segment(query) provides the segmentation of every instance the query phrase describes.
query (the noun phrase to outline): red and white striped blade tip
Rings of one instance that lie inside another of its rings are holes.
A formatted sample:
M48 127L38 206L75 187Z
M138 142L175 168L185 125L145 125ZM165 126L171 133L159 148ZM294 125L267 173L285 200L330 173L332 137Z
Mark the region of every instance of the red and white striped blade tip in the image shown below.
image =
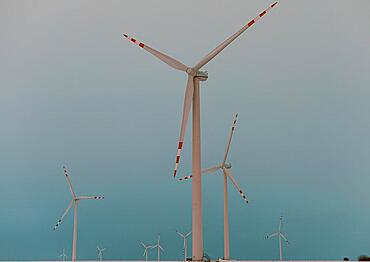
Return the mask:
M192 175L188 175L190 176L184 176L186 177L179 178L179 182L180 181L186 180L192 178Z
M178 151L176 156L176 160L174 172L173 176L176 177L178 167L180 159L180 157L183 145L183 141L179 141L178 147Z
M124 37L128 39L132 42L138 45L139 47L144 48L145 44L144 46L144 43L141 42L136 39L129 36L127 34L123 34Z

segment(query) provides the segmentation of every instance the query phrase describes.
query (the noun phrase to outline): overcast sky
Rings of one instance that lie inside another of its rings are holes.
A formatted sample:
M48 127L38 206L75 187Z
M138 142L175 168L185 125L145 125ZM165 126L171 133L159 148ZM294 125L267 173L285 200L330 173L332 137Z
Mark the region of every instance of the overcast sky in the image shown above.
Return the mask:
M65 247L70 258L72 238L72 211L56 232L51 229L71 199L62 169L63 164L67 166L76 192L83 195L96 194L105 196L104 201L84 201L79 204L78 247L77 256L81 259L95 259L97 244L107 248L104 257L112 259L142 259L141 241L152 245L160 233L164 250L163 259L182 259L182 242L174 230L187 231L191 230L191 182L179 183L171 177L176 155L186 74L174 70L122 37L122 33L127 33L149 45L178 59L191 67L208 52L272 3L264 0L244 1L16 1L0 0L0 164L1 172L0 195L0 259L56 259ZM281 0L277 6L205 67L210 77L201 87L202 111L202 164L204 168L220 163L222 158L233 113L239 112L239 121L231 148L230 157L234 177L250 199L247 206L230 183L229 202L231 257L239 259L278 259L278 239L264 240L265 234L276 231L279 216L284 215L284 231L291 243L284 247L284 257L290 259L341 259L345 256L355 259L360 254L370 254L370 119L370 1L319 1ZM203 178L204 250L213 258L223 257L222 176L215 174ZM191 166L191 131L189 126L178 176L190 174Z

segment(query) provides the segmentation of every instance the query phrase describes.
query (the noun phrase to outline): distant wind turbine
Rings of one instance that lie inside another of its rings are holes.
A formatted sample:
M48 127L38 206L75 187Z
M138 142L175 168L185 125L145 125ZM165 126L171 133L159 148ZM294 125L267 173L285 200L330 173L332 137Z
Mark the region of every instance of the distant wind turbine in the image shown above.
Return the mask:
M65 248L63 248L63 250L62 254L58 257L62 258L63 261L65 261L68 257L65 252Z
M142 241L141 244L143 246L144 250L143 256L145 256L145 261L149 260L148 259L148 254L150 249L154 248L154 246L150 245L145 245Z
M230 130L230 133L228 138L224 156L222 161L219 165L203 170L201 174L203 175L215 173L215 172L220 170L223 172L224 184L224 260L229 260L230 258L229 230L228 207L228 179L230 179L236 189L241 196L243 200L247 203L249 202L246 196L236 182L234 178L231 173L231 164L227 161L231 143L237 122L237 118L238 114L235 114ZM180 181L187 180L193 177L192 173L191 175L186 176L179 179Z
M272 238L273 237L278 236L279 242L280 259L280 262L282 262L282 239L285 240L289 245L289 242L287 238L286 238L282 232L282 216L280 216L278 231L270 235L266 236L266 239Z
M102 261L103 257L103 252L107 249L105 248L101 248L98 246L97 245L98 256L97 254L98 260Z
M157 242L158 243L154 246L153 247L153 248L157 248L157 260L160 261L160 252L161 250L164 251L163 247L160 245L160 235L158 235Z
M74 206L74 219L73 234L72 255L72 261L76 261L76 254L77 234L77 212L78 204L80 200L86 200L90 199L97 200L104 199L104 197L100 196L76 196L76 195L73 189L69 176L65 167L63 167L65 176L71 193L72 195L72 199L70 202L68 206L54 227L54 230L56 230L62 222L64 218L67 214L73 204Z
M191 235L191 231L186 234L183 234L178 231L176 231L178 235L180 235L183 239L184 256L184 261L188 260L187 259L187 238Z

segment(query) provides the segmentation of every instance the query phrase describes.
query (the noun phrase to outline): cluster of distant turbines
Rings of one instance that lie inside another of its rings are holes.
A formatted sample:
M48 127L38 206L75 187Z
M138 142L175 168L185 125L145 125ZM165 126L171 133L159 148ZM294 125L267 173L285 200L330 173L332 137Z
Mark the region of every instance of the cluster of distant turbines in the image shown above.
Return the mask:
M173 176L177 175L181 154L183 147L186 129L191 108L192 108L192 174L179 179L180 180L187 180L191 179L192 183L192 261L203 261L203 235L202 212L202 175L214 173L218 171L222 171L224 182L224 258L226 260L230 259L229 231L228 210L228 191L227 183L229 178L230 180L245 202L249 202L245 194L239 187L231 173L231 165L227 160L232 138L236 124L237 115L235 115L228 140L223 160L219 165L201 171L201 147L200 124L200 82L208 79L208 72L200 70L244 32L254 24L275 6L278 2L275 2L223 42L203 58L193 67L189 67L177 60L125 34L123 36L139 46L173 68L185 72L188 78L185 93L182 119L175 166ZM80 200L95 199L102 199L105 197L95 196L76 196L74 192L66 169L64 167L64 172L73 198L62 216L55 225L54 230L58 227L72 206L74 206L74 222L72 252L72 261L76 261L77 225L77 209ZM282 239L287 241L285 237L281 232L281 219L279 225L279 231L268 237L278 236L280 245L280 259L282 259L282 250L281 243ZM158 259L159 261L160 251L164 249L159 245L159 238L156 246L158 250ZM152 246L144 246L145 249L144 254L147 260L148 251ZM183 244L186 245L186 237Z

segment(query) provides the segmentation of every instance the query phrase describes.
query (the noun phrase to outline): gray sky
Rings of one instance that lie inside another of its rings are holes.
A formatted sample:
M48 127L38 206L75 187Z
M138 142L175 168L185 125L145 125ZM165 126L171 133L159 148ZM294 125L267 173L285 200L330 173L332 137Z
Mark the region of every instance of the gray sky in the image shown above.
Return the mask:
M186 231L191 229L191 183L178 183L170 176L174 165L186 77L122 38L125 32L191 66L213 48L272 3L268 1L103 1L12 1L0 0L0 7L0 120L0 162L2 182L0 188L0 259L55 259L64 247L71 253L72 214L68 215L58 231L53 232L52 227L69 202L70 197L61 166L67 165L76 191L80 194L102 194L107 198L103 201L85 201L79 207L78 258L87 259L96 257L96 245L106 246L105 258L141 259L142 252L139 241L152 244L160 233L165 251L163 259L182 259L182 243L175 230ZM221 161L233 113L239 112L239 120L230 154L234 177L252 201L246 206L234 188L229 187L231 256L240 259L278 259L278 241L264 239L265 235L276 230L279 216L284 215L284 230L291 243L284 251L288 259L340 259L347 255L353 259L364 253L370 254L369 163L370 149L369 92L370 52L370 1L303 1L281 0L277 6L204 68L209 72L209 80L202 84L202 163L205 168ZM216 174L204 178L204 250L213 258L222 257L222 178ZM191 168L191 136L188 128L179 175L187 175Z

